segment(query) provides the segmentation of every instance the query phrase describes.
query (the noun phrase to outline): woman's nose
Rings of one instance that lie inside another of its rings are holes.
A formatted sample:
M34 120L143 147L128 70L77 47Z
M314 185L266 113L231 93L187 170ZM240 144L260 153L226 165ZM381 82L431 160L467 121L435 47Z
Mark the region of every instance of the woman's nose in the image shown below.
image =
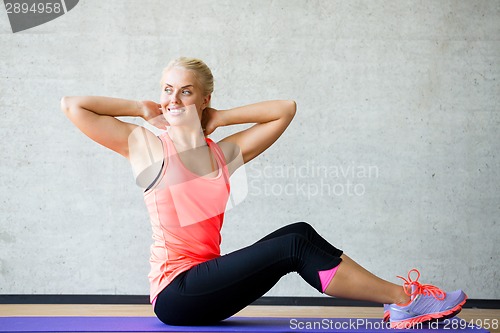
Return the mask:
M170 100L172 104L173 103L178 103L180 102L179 93L178 91L175 91L171 96Z

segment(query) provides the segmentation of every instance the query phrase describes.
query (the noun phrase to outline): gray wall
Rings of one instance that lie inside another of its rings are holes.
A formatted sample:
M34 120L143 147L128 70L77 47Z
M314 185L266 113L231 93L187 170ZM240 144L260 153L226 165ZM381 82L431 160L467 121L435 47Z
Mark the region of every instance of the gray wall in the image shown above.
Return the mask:
M291 221L308 220L328 239L376 274L395 282L412 267L420 268L423 282L436 284L446 289L462 288L473 298L499 299L500 135L500 1L177 1L81 1L73 10L51 22L13 35L4 9L0 9L0 173L0 294L148 294L150 228L140 188L136 187L127 160L86 139L59 111L61 96L94 94L137 99L158 99L160 71L169 60L182 54L204 59L217 77L212 106L222 109L268 99L294 99L298 105L297 116L282 138L269 150L246 167L248 193L242 202L227 212L223 235L223 252L234 250ZM320 296L294 273L284 278L268 295ZM218 130L213 136L216 140L237 128Z

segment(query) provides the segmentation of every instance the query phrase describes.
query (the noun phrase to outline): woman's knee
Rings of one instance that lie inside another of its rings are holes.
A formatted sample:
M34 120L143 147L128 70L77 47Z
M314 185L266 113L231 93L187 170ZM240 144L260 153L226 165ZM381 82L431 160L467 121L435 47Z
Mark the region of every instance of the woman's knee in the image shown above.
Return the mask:
M314 228L308 223L303 221L299 222L296 222L290 225L294 230L293 232L295 233L299 233L303 235L307 235L311 232L315 232Z

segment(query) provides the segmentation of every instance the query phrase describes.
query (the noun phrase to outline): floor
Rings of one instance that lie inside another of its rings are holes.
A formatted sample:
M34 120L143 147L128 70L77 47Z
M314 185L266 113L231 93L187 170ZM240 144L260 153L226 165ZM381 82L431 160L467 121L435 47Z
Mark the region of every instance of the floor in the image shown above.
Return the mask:
M101 305L97 304L83 305L45 304L0 304L0 316L155 316L150 305ZM374 307L344 307L332 306L328 307L308 306L249 306L237 314L237 316L262 317L290 317L343 318L381 318L382 314L382 308ZM500 309L463 309L459 317L469 322L473 321L475 325L484 327L495 333L500 333Z

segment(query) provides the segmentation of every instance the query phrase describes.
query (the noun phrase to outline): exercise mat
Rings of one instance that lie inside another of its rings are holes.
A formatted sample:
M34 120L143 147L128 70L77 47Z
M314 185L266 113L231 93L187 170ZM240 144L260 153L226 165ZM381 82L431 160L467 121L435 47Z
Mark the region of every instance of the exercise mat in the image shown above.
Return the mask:
M215 325L207 326L171 326L163 324L155 317L93 317L84 316L80 317L0 317L0 332L144 332L323 332L354 332L358 333L383 331L398 332L469 332L489 332L456 317L437 322L430 322L421 324L411 329L390 329L388 324L379 319L367 318L288 318L266 317L232 317Z

